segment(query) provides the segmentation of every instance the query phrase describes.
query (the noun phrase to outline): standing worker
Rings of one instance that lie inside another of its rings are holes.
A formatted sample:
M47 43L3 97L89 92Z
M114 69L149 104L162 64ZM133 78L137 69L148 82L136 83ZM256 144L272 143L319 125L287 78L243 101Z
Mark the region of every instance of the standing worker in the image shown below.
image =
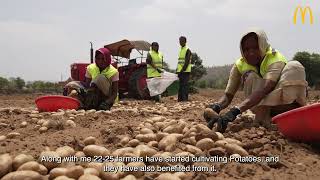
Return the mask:
M161 73L163 72L163 55L160 51L159 53L159 44L156 42L152 42L150 51L149 52L147 56L146 63L147 61L147 77L150 78L161 77ZM160 101L160 95L158 95L153 98L157 101Z
M192 55L190 50L186 45L187 40L186 37L182 36L179 38L179 42L181 46L180 53L179 51L178 63L176 72L177 72L179 79L179 85L178 100L179 102L184 101L188 101L188 90L189 92L188 82L190 77L191 69L191 57Z

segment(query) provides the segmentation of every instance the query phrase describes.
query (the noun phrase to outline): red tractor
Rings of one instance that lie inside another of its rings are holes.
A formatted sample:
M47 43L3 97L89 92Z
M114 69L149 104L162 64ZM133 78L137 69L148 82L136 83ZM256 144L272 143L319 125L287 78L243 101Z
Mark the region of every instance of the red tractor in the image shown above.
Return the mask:
M149 43L145 41L133 41L124 40L103 46L111 51L113 58L112 65L118 69L119 73L119 93L120 97L127 97L139 99L149 99L150 97L147 86L146 79L147 79L145 57L144 55L146 55L145 51L149 51L150 47ZM73 63L71 66L71 76L72 80L79 81L84 81L85 77L86 68L90 63ZM136 50L139 56L136 58L130 59L130 55L132 52L132 50ZM91 54L90 52L91 63L93 63L93 54L92 43L91 46ZM140 60L139 64L136 60Z

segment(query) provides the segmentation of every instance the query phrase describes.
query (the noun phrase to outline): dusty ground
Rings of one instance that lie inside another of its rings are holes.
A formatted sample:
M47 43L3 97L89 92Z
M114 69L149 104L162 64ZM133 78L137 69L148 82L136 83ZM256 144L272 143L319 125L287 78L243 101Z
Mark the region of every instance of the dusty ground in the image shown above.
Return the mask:
M106 113L92 113L81 116L75 116L73 120L76 124L75 128L70 127L60 126L48 129L46 132L40 133L37 124L40 119L53 119L57 121L65 121L71 117L66 114L54 117L49 113L41 113L41 117L30 117L31 111L35 110L34 100L37 95L0 95L0 108L3 110L0 113L0 135L6 136L12 132L17 132L21 134L16 137L0 140L0 154L9 153L13 157L21 153L32 155L34 158L38 158L40 153L46 148L53 150L59 147L67 145L73 148L77 151L81 151L83 147L83 140L89 136L93 136L97 138L97 144L105 147L111 151L121 148L119 142L122 137L127 136L133 139L137 134L139 127L147 119L157 115L161 115L169 119L179 120L180 119L190 124L194 122L206 124L202 117L204 107L209 101L213 102L222 96L222 91L214 90L206 90L199 93L201 94L191 95L191 103L177 103L175 98L171 97L163 98L164 103L159 104L149 101L124 100L121 104L114 107L110 114ZM187 173L187 179L267 179L318 179L320 175L320 154L319 150L307 144L297 142L293 142L284 138L281 134L276 131L268 131L261 127L254 127L250 120L243 122L239 120L229 126L230 127L224 136L233 138L241 141L244 148L250 155L258 157L273 156L278 156L281 161L273 163L214 163L218 172L205 172ZM318 102L320 94L320 91L312 91L309 95L309 102ZM158 174L156 173L147 173L141 179L154 179ZM232 104L237 104L243 100L243 95L239 92ZM178 142L176 151L183 150L186 143ZM20 127L23 121L27 122L26 127ZM22 111L12 111L13 108L22 109ZM159 113L159 108L163 113ZM229 153L225 152L226 157Z

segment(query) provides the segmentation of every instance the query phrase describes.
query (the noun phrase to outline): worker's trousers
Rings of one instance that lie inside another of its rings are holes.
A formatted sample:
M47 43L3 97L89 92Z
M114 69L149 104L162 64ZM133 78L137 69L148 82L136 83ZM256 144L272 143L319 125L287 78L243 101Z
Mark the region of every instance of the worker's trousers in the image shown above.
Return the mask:
M188 72L183 72L178 75L179 79L179 86L178 97L178 101L188 101L188 97L189 89L188 82L190 77L190 73Z

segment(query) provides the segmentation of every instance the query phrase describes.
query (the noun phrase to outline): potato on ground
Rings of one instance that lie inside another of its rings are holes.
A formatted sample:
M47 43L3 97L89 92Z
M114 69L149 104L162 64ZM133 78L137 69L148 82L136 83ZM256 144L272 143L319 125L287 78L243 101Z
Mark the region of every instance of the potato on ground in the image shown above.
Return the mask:
M1 180L28 180L26 179L33 180L43 180L44 177L37 172L33 171L29 171L29 170L27 171L18 171L12 172L4 176Z
M100 180L102 179L97 176L90 174L85 174L81 176L78 180Z
M12 171L12 166L13 162L12 157L8 154L4 154L0 156L0 178L8 173Z
M106 156L110 155L110 151L106 148L101 146L95 145L89 145L85 147L84 146L83 152L84 152L86 156L92 156L90 157L99 156Z
M35 159L30 155L20 154L14 158L13 161L13 169L16 170L23 164L30 161L32 161Z
M212 139L208 138L205 138L200 140L196 143L196 147L197 147L204 151L207 150L211 149L211 148L215 147L214 141Z

